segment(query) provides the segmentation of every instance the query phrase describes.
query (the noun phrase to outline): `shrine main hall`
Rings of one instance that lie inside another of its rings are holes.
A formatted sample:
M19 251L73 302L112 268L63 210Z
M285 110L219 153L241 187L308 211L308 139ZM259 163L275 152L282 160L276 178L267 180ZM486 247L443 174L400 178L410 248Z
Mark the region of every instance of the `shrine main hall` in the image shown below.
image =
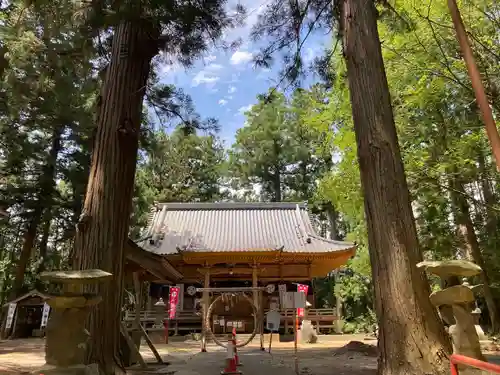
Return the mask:
M266 311L270 304L278 302L278 285L286 285L287 291L296 291L298 283L308 285L307 301L312 314L321 315L321 306L316 306L312 282L314 278L326 276L334 270L344 265L355 253L355 243L326 239L316 234L306 203L273 203L157 203L152 211L147 231L137 245L176 269L177 276L173 281L171 274L162 279L157 275L150 277L149 308L160 298L168 299L168 285L176 285L181 289L176 322L170 326L177 331L192 331L201 330L202 320L199 313L202 302L209 303L211 296L207 293L197 293L195 288L256 286L267 287L272 284L273 293L265 293L261 301L256 301ZM233 306L230 313L222 307L214 313L213 331L223 333L235 328L240 332L249 332L253 330L250 305ZM282 311L285 326L287 313Z

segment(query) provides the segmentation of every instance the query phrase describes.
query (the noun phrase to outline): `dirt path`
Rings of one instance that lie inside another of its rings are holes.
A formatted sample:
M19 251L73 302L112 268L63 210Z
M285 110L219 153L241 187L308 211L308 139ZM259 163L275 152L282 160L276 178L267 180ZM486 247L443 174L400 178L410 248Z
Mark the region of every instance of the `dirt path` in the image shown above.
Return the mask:
M323 348L309 348L300 352L299 359L299 373L305 375L329 375L333 374L340 375L372 375L376 373L376 357L371 357L356 353L348 353L335 355L333 349ZM265 375L269 374L276 375L295 375L293 349L281 349L274 351L271 355L256 348L249 348L240 352L240 358L243 365L240 369L244 375ZM210 353L198 353L183 363L172 363L169 370L176 371L175 375L218 375L222 369L225 361L225 352L218 351Z
M319 343L313 345L303 344L299 345L299 361L302 374L324 375L333 373L372 374L376 365L376 358L350 353L335 355L334 350L353 340L362 340L363 336L345 335L343 336L325 336L321 338ZM193 375L218 375L223 367L226 354L222 349L212 344L208 346L208 353L200 353L199 343L191 340L172 342L167 345L158 343L157 348L161 355L172 363L168 368L169 373L176 372L180 375L187 373ZM277 375L293 375L294 371L293 343L282 343L273 340L272 355L259 350L259 341L255 340L246 349L239 351L244 365L242 372L248 375L270 374ZM0 342L0 375L26 374L44 365L45 361L45 341L41 339L26 339L22 340L9 340ZM147 345L142 345L141 352L146 360L153 362L154 358ZM265 342L266 350L269 343Z
M301 375L374 375L376 371L376 340L365 341L363 335L340 335L338 336L320 336L320 341L316 344L299 344L299 369ZM208 353L200 353L200 342L177 339L168 345L162 344L155 345L161 355L171 365L160 367L154 366L155 370L146 374L193 375L219 375L224 366L226 354L223 349L213 344L207 346ZM259 347L259 341L255 340L247 347L239 351L240 357L243 365L240 369L244 375L295 375L293 343L273 342L271 354L261 351ZM45 340L40 339L0 341L0 375L15 375L28 374L45 364L44 355ZM141 352L147 362L154 363L154 356L146 345L142 345ZM499 354L497 346L486 343L482 344L485 354ZM131 375L147 373L135 371L130 371ZM268 337L264 346L268 348Z
M335 353L336 349L353 340L363 340L363 336L345 335L343 336L325 336L321 338L319 343L313 345L303 344L299 345L299 367L303 375L332 375L330 374L373 375L376 367L376 358L353 352L341 353ZM223 368L226 354L224 350L212 344L208 346L208 353L199 353L199 342L189 340L157 345L158 352L172 364L159 372L180 375L218 375ZM272 355L259 349L259 343L256 339L246 348L240 351L241 360L244 365L241 369L244 375L258 375L262 374L283 375L294 375L293 343L281 343L273 340ZM0 375L26 374L44 365L44 347L45 343L43 339L27 339L0 342ZM142 345L141 352L148 362L154 362L154 358L147 345Z

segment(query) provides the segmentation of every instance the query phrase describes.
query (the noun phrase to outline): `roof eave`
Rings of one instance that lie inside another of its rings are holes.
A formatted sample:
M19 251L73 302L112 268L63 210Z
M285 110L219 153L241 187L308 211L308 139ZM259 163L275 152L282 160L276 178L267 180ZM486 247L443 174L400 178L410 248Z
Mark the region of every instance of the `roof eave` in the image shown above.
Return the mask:
M50 296L39 291L35 289L32 290L22 295L13 300L8 302L3 305L3 307L7 307L8 306L12 303L17 303L25 299L37 296L43 299L47 299L51 297Z
M138 264L157 277L163 279L167 277L173 279L170 281L177 281L182 279L183 275L170 264L162 255L154 253L143 248L129 238L127 242L129 246L127 253L127 258L133 262ZM138 259L142 256L145 259ZM143 264L145 262L149 263L147 265Z

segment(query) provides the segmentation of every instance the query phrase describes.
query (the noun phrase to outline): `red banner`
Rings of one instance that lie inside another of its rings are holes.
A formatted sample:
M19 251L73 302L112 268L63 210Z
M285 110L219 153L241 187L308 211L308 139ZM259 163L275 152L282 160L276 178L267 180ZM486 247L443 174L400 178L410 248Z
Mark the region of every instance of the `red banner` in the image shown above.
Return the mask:
M305 293L306 297L306 301L307 299L307 295L309 286L307 285L301 284L297 284L297 292L301 292ZM297 316L300 317L304 317L304 312L305 314L304 308L298 308L297 311Z
M176 311L178 302L179 302L179 296L180 288L178 287L170 287L169 290L169 317L170 319L174 319L176 315Z

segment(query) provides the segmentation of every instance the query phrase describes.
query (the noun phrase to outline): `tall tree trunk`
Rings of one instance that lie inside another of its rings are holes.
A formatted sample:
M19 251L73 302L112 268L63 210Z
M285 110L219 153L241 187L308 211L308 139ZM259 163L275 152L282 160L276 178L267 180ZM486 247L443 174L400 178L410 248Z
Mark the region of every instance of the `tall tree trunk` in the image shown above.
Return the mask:
M121 373L121 361L119 354L120 318L122 299L124 255L124 247L128 236L138 145L138 135L140 130L143 98L150 70L151 59L157 52L157 44L158 30L147 22L123 20L117 27L113 39L110 64L108 68L99 112L96 136L89 179L82 214L78 223L75 240L73 268L78 269L90 269L97 268L113 273L112 280L99 288L104 301L92 311L89 326L91 337L88 355L88 362L97 362L105 374Z
M423 259L419 247L406 179L398 143L387 79L385 73L377 27L377 14L374 2L362 0L343 0L340 19L346 63L362 184L375 298L379 329L379 374L392 375L446 374L450 371L447 356L451 351L451 346L435 308L431 304L429 299L430 289L426 276L415 265Z
M43 221L42 237L40 241L39 247L39 251L40 261L37 271L38 274L44 271L47 259L48 240L49 240L51 224L52 222L52 214L53 212L51 208L47 208L44 214Z
M327 202L326 205L325 209L328 221L329 229L329 238L333 240L340 240L339 233L338 234L337 220L338 214L332 202Z
M271 201L276 202L281 202L282 200L282 193L281 188L282 190L281 181L281 174L278 166L276 166L275 170L272 175L272 192L273 192Z
M497 215L494 209L496 202L495 196L493 192L493 188L490 180L488 171L489 169L487 166L484 154L482 148L478 154L478 162L480 175L480 179L481 189L483 193L484 201L486 205L486 228L488 237L492 236L493 238L492 244L496 249L497 231L496 233L497 221Z
M340 240L337 225L337 212L332 202L326 202L326 212L328 220L329 226L329 239L334 240ZM335 303L336 313L335 332L341 335L343 323L342 318L343 317L342 298L339 292L338 288L334 288ZM335 272L334 275L334 283L337 284L340 280L339 274Z
M23 239L23 244L17 265L11 295L13 297L17 296L20 292L23 286L26 269L29 262L36 239L38 227L41 221L44 210L51 206L53 201L55 190L55 178L57 158L61 149L61 141L62 127L58 126L53 131L52 138L52 142L47 161L43 169L39 182L40 189L39 194L34 211L30 219L25 233Z
M20 224L17 229L17 237L13 244L9 258L9 265L4 275L6 275L2 281L2 287L0 293L0 299L1 301L0 306L7 302L11 299L7 299L7 289L10 284L12 280L7 276L14 274L14 262L17 252L13 250L22 244L22 236L21 231L22 224ZM6 338L6 330L5 326L7 315L5 310L3 310L3 316L1 317L0 338L2 339Z
M492 330L498 333L500 321L498 314L498 309L494 300L487 269L483 258L472 220L470 216L470 208L466 198L463 183L455 177L451 180L452 188L452 197L454 208L454 213L459 235L463 244L464 252L469 255L469 259L473 260L483 271L480 275L483 285L483 294L485 298L491 322ZM459 171L455 171L454 176L458 176Z
M36 237L38 225L39 225L41 214L39 209L37 208L34 212L28 224L28 226L23 236L23 243L20 254L19 259L16 266L15 275L11 292L11 299L17 297L22 291L26 269L28 265L34 245Z

